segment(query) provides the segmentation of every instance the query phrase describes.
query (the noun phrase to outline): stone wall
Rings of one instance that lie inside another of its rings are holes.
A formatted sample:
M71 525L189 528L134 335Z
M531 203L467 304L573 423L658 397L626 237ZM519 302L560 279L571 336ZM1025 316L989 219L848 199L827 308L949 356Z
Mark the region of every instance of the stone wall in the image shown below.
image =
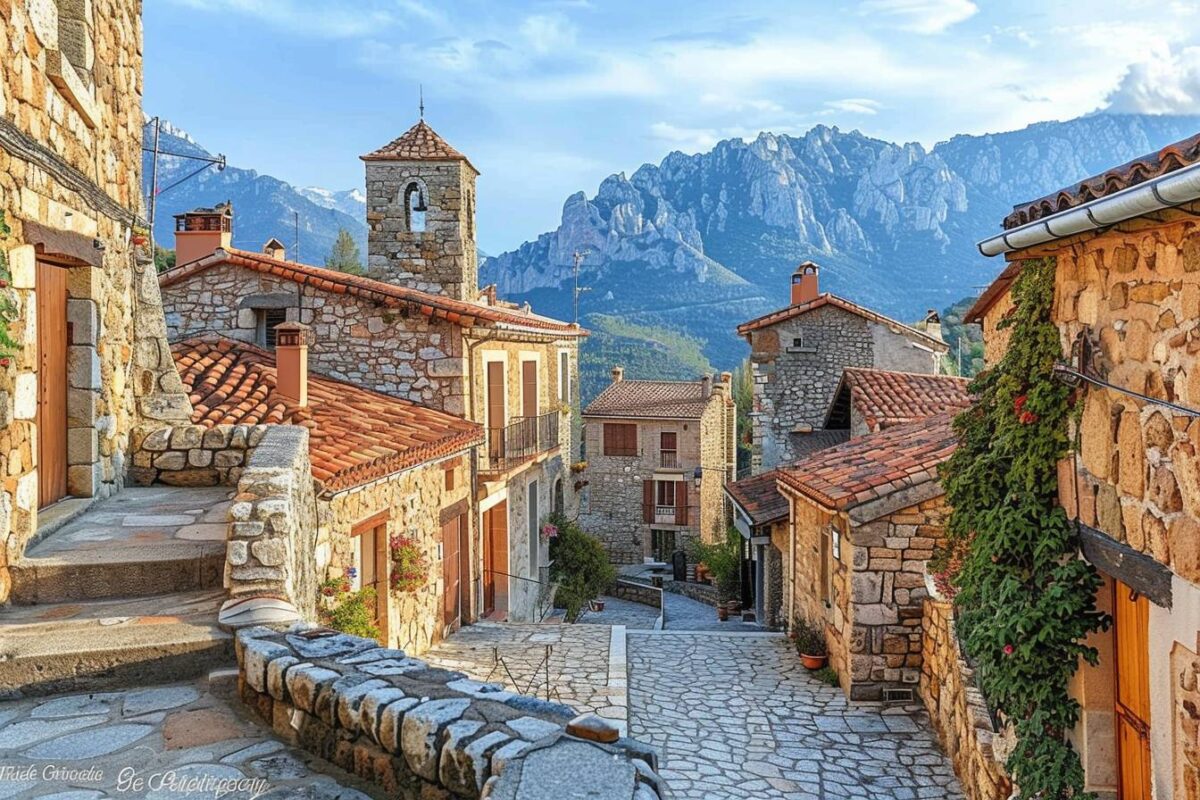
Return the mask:
M38 498L34 422L37 408L36 245L68 272L68 316L75 337L68 343L68 402L67 491L72 495L103 498L122 487L130 431L145 418L168 423L186 421L191 412L166 347L152 260L129 243L133 230L141 223L141 4L133 0L98 0L84 5L31 0L0 5L0 144L0 211L13 232L0 246L7 251L12 272L11 286L3 290L17 307L19 319L10 332L23 348L0 373L0 532L0 603L8 596L7 563L19 557L36 530Z
M984 347L984 361L987 366L994 366L1003 356L1007 349L1011 334L1011 328L998 328L999 324L1013 307L1011 291L1006 290L996 299L983 316L981 323Z
M384 513L387 536L404 535L420 543L430 564L429 580L414 592L388 592L386 598L388 623L384 632L386 646L402 648L413 653L422 653L445 636L443 613L444 571L441 528L449 512L461 513L467 522L469 551L467 561L471 572L461 578L468 587L468 596L472 597L479 566L468 503L470 499L470 471L468 458L460 456L438 463L423 465L359 488L339 493L321 503L329 508L323 515L318 547L318 563L328 577L341 576L348 566L356 568L361 578L362 566L357 557L353 530L358 523ZM447 489L447 471L453 475L453 488ZM473 600L463 611L469 623Z
M131 485L148 486L157 483L179 486L197 486L238 485L244 467L249 456L271 426L225 425L210 427L191 424L171 428L142 426L135 430L131 439L131 465L127 471L127 479Z
M791 436L798 428L821 429L844 367L871 367L921 373L936 372L937 360L926 344L916 347L917 334L870 321L858 315L828 304L802 315L753 332L751 336L751 361L756 405L752 414L755 472L795 460L797 456Z
M933 725L969 800L1007 800L1013 787L992 747L996 732L983 697L975 685L974 673L961 653L955 627L952 604L928 599L923 606L922 629L923 633L922 662L919 692Z
M663 589L652 586L637 581L617 579L608 591L609 595L621 599L642 604L659 609L661 614L664 605L663 596Z
M576 718L568 707L510 693L497 685L479 683L459 673L430 667L398 650L381 648L375 642L326 631L298 629L286 634L260 627L240 632L237 646L241 697L285 741L333 763L382 789L388 796L414 800L455 797L506 800L584 796L601 800L655 800L665 795L665 786L655 773L656 757L651 749L631 740L618 738L617 729L594 715Z
M1170 654L1171 672L1174 682L1171 687L1173 715L1175 719L1173 749L1175 797L1185 800L1193 800L1200 795L1200 633L1198 631L1196 645L1194 649L1182 643L1175 643Z

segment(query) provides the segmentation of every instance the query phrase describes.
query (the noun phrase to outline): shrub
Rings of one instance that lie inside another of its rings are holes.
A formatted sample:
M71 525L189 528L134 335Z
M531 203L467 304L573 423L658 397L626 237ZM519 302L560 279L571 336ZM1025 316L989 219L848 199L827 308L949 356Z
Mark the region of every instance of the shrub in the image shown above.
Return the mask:
M799 619L794 623L791 637L799 655L827 656L827 646L823 626L804 619Z
M740 595L741 561L742 538L735 528L731 527L727 530L725 540L713 544L695 543L692 548L692 556L695 563L704 563L711 573L721 601L736 600Z
M839 677L837 671L832 667L827 665L813 672L812 676L818 680L832 687L840 687Z
M353 576L355 570L349 569L344 576L327 579L319 588L318 616L321 623L325 626L344 633L379 640L381 633L376 624L376 594L374 588L368 587L354 591L350 580Z
M412 538L397 534L390 537L389 542L391 569L389 578L391 589L398 592L414 592L425 585L429 571L429 559L420 544Z
M616 572L610 563L600 542L595 538L583 532L576 522L557 514L550 517L547 524L552 525L557 529L557 535L550 539L550 579L560 584L554 601L566 610L567 621L575 622L586 603L604 593L615 580Z

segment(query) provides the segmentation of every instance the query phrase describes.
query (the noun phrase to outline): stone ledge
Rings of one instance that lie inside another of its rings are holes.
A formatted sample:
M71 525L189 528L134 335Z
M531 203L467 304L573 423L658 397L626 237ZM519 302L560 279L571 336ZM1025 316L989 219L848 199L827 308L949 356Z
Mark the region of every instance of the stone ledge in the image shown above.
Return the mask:
M241 630L237 637L240 696L286 741L303 748L381 787L391 796L414 800L429 798L557 798L576 795L586 783L586 796L604 800L660 800L666 789L655 772L657 757L652 749L626 738L603 744L600 739L615 739L615 732L598 718L574 719L574 712L566 706L519 695L407 657L403 651L381 647L377 642L300 624L285 631L260 626Z

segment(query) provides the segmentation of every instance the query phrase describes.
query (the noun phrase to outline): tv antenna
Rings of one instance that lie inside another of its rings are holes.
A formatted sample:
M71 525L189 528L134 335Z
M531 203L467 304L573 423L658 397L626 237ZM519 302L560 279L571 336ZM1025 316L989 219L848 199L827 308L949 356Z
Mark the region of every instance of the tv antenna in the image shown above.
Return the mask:
M574 312L574 321L577 325L579 321L579 302L580 294L590 290L590 286L581 288L579 284L580 268L587 251L577 251L573 252L574 276L574 290L573 294Z
M174 188L196 176L214 164L218 171L223 171L227 165L226 157L223 153L216 156L179 153L160 150L161 118L156 115L150 122L154 127L153 146L147 147L143 144L142 151L152 153L151 178L148 207L148 218L152 245L154 240L154 226L156 218L157 200L159 195ZM164 155L197 161L204 162L199 168L162 188L158 187L158 163L160 155Z
M419 117L422 121L424 117L425 109L423 99L423 84L419 84Z

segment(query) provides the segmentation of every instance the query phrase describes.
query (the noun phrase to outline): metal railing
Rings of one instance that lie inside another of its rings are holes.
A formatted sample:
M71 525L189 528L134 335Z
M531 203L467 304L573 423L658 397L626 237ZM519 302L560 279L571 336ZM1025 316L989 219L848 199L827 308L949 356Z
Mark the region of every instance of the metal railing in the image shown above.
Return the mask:
M657 524L680 524L679 519L681 515L681 507L672 505L667 505L654 504L644 506L644 518L651 519Z
M484 471L499 471L518 466L559 445L559 413L556 411L533 417L517 417L503 428L487 428L487 448L481 456L480 469Z
M522 576L496 570L485 570L483 572L496 576L502 576L506 578L513 579L537 586L537 594L534 604L534 621L540 622L546 619L554 609L554 599L559 587L559 583ZM539 567L539 575L543 574L545 568ZM511 596L511 586L508 594Z
M675 469L679 468L678 451L664 450L660 452L660 467L666 469Z

